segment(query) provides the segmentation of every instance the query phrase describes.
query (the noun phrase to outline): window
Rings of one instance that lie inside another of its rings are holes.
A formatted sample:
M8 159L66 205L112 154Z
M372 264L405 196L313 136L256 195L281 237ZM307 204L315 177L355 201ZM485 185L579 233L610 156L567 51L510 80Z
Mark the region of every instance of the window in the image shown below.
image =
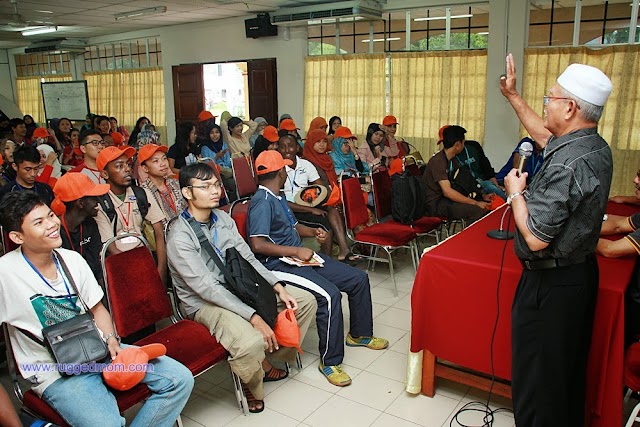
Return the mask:
M161 46L159 38L146 38L140 39L113 43L87 47L84 54L86 72L98 71L152 67L162 66Z
M17 77L41 76L65 74L70 73L70 54L65 51L60 53L44 53L22 54L15 55Z

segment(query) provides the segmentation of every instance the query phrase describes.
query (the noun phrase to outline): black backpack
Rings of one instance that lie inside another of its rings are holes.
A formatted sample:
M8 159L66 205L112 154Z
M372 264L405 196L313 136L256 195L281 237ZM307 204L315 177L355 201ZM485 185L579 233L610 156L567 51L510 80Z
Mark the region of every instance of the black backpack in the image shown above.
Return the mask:
M146 193L144 189L135 185L131 185L131 187L135 196L139 211L143 219L145 218L148 213L150 205ZM114 228L114 236L116 233L117 219L115 222L116 214L115 206L108 193L98 198L99 202L102 209L113 224Z
M481 186L474 176L472 174L468 166L460 166L456 169L450 170L449 174L449 178L452 188L456 191L467 197L480 201L483 200L483 194Z
M391 177L392 181L392 188L391 205L392 217L394 220L403 224L411 224L416 220L426 215L427 208L426 205L426 197L427 189L426 184L421 177L413 176L406 170L401 173L395 174Z

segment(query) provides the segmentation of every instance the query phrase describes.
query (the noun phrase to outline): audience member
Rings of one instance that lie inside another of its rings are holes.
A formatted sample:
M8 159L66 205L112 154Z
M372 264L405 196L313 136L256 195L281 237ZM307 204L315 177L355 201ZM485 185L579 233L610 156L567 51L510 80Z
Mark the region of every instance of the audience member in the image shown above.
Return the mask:
M116 400L104 383L100 371L83 373L78 375L61 376L56 369L30 370L33 364L54 366L55 362L46 347L20 332L19 327L42 340L42 329L84 313L84 305L89 307L97 327L105 338L112 359L122 350L114 329L112 318L101 302L103 294L85 260L77 252L61 249L60 221L35 193L27 192L11 193L0 202L0 220L10 239L21 247L0 257L0 321L9 324L9 333L18 367L23 378L31 382L33 390L71 425L83 426L96 425L125 425L125 419L120 415ZM163 356L149 362L154 369L148 369L142 382L148 386L151 395L136 414L133 425L169 427L174 424L189 397L194 384L193 376L187 368L169 357ZM69 281L75 282L78 294L69 289ZM80 298L84 304L78 304Z
M178 127L176 131L175 143L170 147L167 153L167 156L171 170L174 174L178 174L181 168L185 166L196 162L198 154L197 152L195 126L190 122L183 122Z
M154 144L147 144L139 149L137 160L148 177L148 178L140 185L151 193L164 214L163 226L176 217L186 208L186 202L182 196L178 181L171 176L171 172L166 154L167 147Z
M93 120L95 116L94 114L88 113L86 116L85 122L82 126L80 130L82 132L92 129L93 129Z
M132 146L137 150L141 147L147 144L159 144L160 134L155 131L155 126L150 123L142 125L142 130L137 134L136 141L128 143ZM132 136L129 140L131 141Z
M71 172L79 172L85 174L96 184L102 184L106 183L97 166L97 158L99 154L105 147L105 143L99 131L91 129L81 133L79 139L80 144L79 149L83 156L83 161L77 166L72 169Z
M255 133L251 136L249 140L251 148L253 149L255 145L256 140L258 136L262 135L264 130L268 125L268 123L266 119L262 117L257 117L253 120L257 125L257 127Z
M1 186L6 184L11 181L15 180L16 176L16 172L12 165L13 163L13 156L16 145L12 140L8 139L3 139L0 143L0 154L1 154L3 163L0 167L0 180Z
M0 199L10 192L21 192L25 190L30 190L36 192L47 205L50 205L54 197L51 187L45 183L38 182L36 179L40 168L40 153L35 147L26 145L16 148L13 154L13 160L12 167L16 172L16 176L14 180L10 181L0 189Z
M333 135L335 132L342 124L341 118L337 116L332 116L334 117L331 117L328 124L329 128L328 135Z
M382 124L380 128L385 132L386 138L385 144L388 148L389 158L392 159L397 157L401 157L408 154L409 151L404 139L396 139L395 137L397 130L398 122L395 116L389 115L384 117Z
M334 168L337 175L344 173L350 176L354 176L360 173L369 174L369 166L361 160L358 154L355 144L357 138L346 126L341 126L334 134L334 138L332 142L333 149L329 152L334 164Z
M251 247L256 256L268 269L279 272L279 278L314 294L318 304L316 320L319 339L319 351L321 358L318 368L332 385L345 386L351 384L351 379L341 366L344 355L344 332L341 299L341 291L348 295L350 311L350 327L346 343L350 346L364 346L377 351L388 347L388 340L373 337L372 306L369 279L367 273L336 261L325 255L317 255L325 262L323 267L297 267L281 261L280 257L295 257L307 262L314 257L314 251L302 246L300 237L315 237L321 244L329 238L325 229L308 227L299 223L291 211L281 190L288 178L285 167L295 166L291 160L284 160L278 151L264 151L256 160L256 171L260 185L251 202L248 218L248 225Z
M130 135L128 142L128 144L132 146L136 144L138 135L142 130L142 127L147 124L151 122L150 121L147 117L143 116L139 117Z
M437 153L429 160L424 175L428 191L426 199L427 209L427 215L432 216L445 217L451 219L462 219L469 223L474 222L482 217L490 208L490 204L485 201L477 201L455 190L451 184L451 179L456 176L461 166L455 157L464 150L464 131L458 126L451 126L444 129L443 150ZM454 159L456 161L455 168L453 163Z
M163 223L164 215L152 194L147 190L132 185L132 175L130 160L136 153L130 146L123 150L115 147L107 147L100 152L97 161L97 166L103 178L110 187L110 191L101 200L99 213L96 219L103 244L116 235L128 233L143 234L143 224L145 220L152 224L156 247L157 263L157 269L163 281L167 278L166 272L167 266ZM142 244L139 240L133 237L126 237L110 244L107 248L108 255L120 253L137 247Z
M381 128L379 123L371 123L368 127L366 138L366 141L360 145L357 150L358 155L362 161L368 165L370 171L373 173L388 166L386 163L387 159L390 154L389 148L385 144L385 133Z
M536 144L534 140L528 137L526 137L521 139L505 164L495 176L497 180L498 184L502 184L506 175L514 168L519 168L520 157L519 152L521 145L525 142L529 142L533 147L533 152L530 158L525 161L523 165L522 172L527 172L527 184L531 181L542 165L544 160L543 152L541 148Z
M298 144L301 148L305 145L302 139L299 134L299 130L292 118L286 118L280 122L279 128L280 132L280 137L285 132L295 137Z
M67 118L61 118L58 123L57 128L55 131L55 136L61 146L62 150L71 145L71 131L73 127L71 121Z
M615 196L610 198L609 201L616 203L624 203L629 204L640 205L640 171L639 169L633 181L635 186L635 191L633 196ZM1 150L1 143L0 148Z
M221 118L220 126L223 133L223 139L229 146L232 157L243 155L247 155L250 153L251 147L249 139L257 130L257 123L252 120L244 121L237 117L232 117L227 120L225 118ZM243 132L244 124L249 128Z
M213 160L217 167L228 197L229 201L233 201L237 199L236 188L236 184L233 176L230 149L227 143L223 140L221 127L212 120L208 120L206 128L202 131L207 135L207 139L201 139L200 152L202 158L209 158Z
M110 133L116 132L121 134L123 137L123 141L126 145L128 142L130 135L126 128L123 126L119 126L118 123L117 119L114 117L109 117L110 125Z
M107 135L110 133L111 125L109 118L106 116L102 115L97 117L95 121L97 126L96 130L99 130L102 135Z
M55 151L48 144L43 144L36 147L40 155L40 168L38 174L37 181L46 183L53 188L53 187L62 173L62 169Z
M264 129L263 134L258 137L254 146L252 150L252 158L254 161L261 152L267 150L277 150L279 138L278 131L274 126L269 125Z
M265 356L265 349L274 356L290 360L296 354L280 350L272 330L254 308L245 304L225 286L225 276L205 249L201 247L200 242L190 223L199 228L212 244L223 262L228 248L235 248L273 288L278 300L278 311L286 307L296 310L296 316L303 338L316 311L316 306L313 296L292 286L286 286L258 261L239 233L234 222L228 214L217 209L221 193L221 187L212 168L208 164L198 163L184 167L180 175L180 187L188 206L172 226L169 232L168 259L174 285L189 317L206 326L226 350L230 353L229 364L233 372L239 376L243 384L250 412L262 412L264 408L264 396L263 381L277 381L285 378L287 373L272 366Z
M210 128L211 124L215 124L215 117L210 111L204 110L199 113L198 118L196 125L196 143L199 150L201 150L201 147L210 140L209 133Z
M26 134L27 130L24 120L20 118L15 118L10 120L10 124L11 132L10 139L14 141L16 145L20 146L25 144L30 145L32 141L28 138L26 138Z
M113 142L113 145L117 147L121 147L127 145L125 139L125 137L119 132L111 132L109 135Z
M315 117L311 122L308 130L306 136L308 137L309 134L314 130L319 129L325 132L326 133L328 128L328 124L324 118L322 117Z
M31 138L34 130L39 127L37 123L36 123L31 115L24 115L23 118L24 123L27 130L26 136L27 138Z

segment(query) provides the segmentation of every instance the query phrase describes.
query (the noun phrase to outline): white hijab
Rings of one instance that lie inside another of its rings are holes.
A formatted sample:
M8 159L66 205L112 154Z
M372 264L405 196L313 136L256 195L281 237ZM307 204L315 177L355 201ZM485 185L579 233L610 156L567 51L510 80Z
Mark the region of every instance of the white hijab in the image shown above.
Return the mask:
M52 166L53 170L50 177L57 179L61 177L61 165L57 157ZM50 153L54 152L53 148L47 144L42 144L37 146L38 151L39 151L43 154L46 159Z

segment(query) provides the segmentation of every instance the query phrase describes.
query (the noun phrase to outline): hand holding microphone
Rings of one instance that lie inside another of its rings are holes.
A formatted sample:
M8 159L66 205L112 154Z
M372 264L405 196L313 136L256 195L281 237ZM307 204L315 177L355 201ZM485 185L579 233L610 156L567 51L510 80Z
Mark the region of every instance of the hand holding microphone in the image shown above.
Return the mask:
M509 195L522 192L526 186L526 179L528 176L527 172L522 173L522 170L526 161L533 153L533 146L527 140L520 145L519 152L520 160L517 169L512 169L510 173L504 178L504 185L506 190L506 194Z
M518 152L520 157L517 172L517 176L521 175L526 160L532 155L533 151L533 147L531 143L525 140L520 146Z

